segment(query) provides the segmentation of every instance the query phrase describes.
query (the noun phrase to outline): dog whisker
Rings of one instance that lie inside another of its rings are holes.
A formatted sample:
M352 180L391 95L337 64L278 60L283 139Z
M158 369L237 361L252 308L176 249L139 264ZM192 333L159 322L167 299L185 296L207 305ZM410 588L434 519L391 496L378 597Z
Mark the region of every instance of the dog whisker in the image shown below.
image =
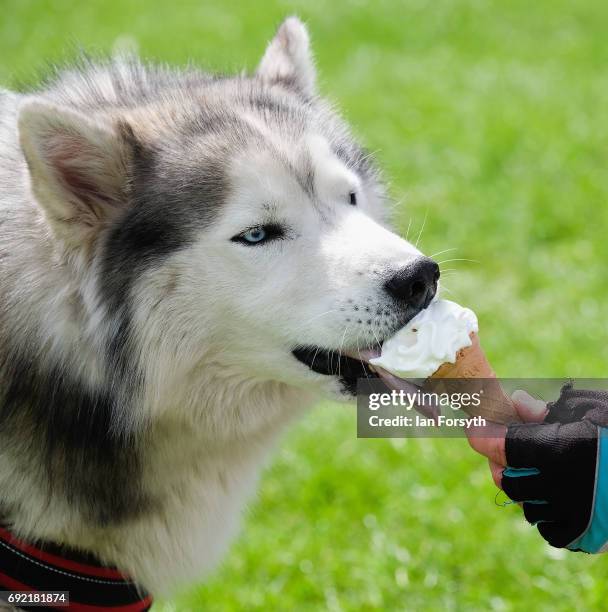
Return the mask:
M378 338L373 328L373 326L371 330L374 336L377 346L378 349L380 349L382 345L381 341Z
M318 346L313 357L311 364L311 370L314 366L314 363L317 356L320 350L320 346L319 348Z
M443 250L429 255L430 258L433 258L439 255L452 251L458 250L458 247L455 247L446 249Z
M368 376L367 370L365 366L365 362L361 356L361 351L359 343L360 334L358 334L357 337L357 352L359 356L359 359L363 367L366 376Z
M462 300L460 295L457 295L454 291L449 289L445 284L441 284L441 292L445 291L446 292L451 296L455 298L457 302L462 302L465 300Z
M320 318L329 314L340 312L336 309L332 309L325 312L316 315L307 320L306 320L300 324L303 327Z
M411 226L412 222L412 218L410 217L406 233L405 239L407 242L409 234L409 233Z
M454 258L445 260L436 263L439 265L441 265L445 263L457 261L471 262L473 263L480 264L481 262L477 260L462 258Z
M423 231L424 230L428 214L428 209L427 207L424 218L423 223L418 235L415 245L415 247L418 247L419 242Z
M344 329L344 330L338 353L339 356L341 355L345 340L347 331L350 327L350 325L346 325ZM338 358L338 375L340 378L341 374L341 362L339 357Z

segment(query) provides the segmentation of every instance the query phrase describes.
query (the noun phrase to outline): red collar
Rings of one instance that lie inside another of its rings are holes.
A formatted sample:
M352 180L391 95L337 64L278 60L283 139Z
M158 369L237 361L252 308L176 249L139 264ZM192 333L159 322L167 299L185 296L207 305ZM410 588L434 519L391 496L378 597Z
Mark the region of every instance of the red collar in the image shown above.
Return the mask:
M46 543L35 546L27 543L13 536L6 528L0 527L0 591L17 591L27 593L34 593L42 591L69 591L69 605L62 605L60 601L46 604L47 607L37 607L36 610L66 610L77 612L100 612L110 609L115 612L142 612L149 609L153 599L117 569L105 566L93 557L73 550ZM22 603L20 607L27 607L27 603Z

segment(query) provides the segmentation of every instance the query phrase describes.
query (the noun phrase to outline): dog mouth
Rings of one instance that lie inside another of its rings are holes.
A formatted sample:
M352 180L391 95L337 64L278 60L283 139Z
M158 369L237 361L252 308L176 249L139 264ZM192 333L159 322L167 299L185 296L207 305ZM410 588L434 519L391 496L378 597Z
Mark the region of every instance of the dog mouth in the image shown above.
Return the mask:
M293 349L292 353L295 358L314 372L322 375L338 377L345 391L353 396L357 394L357 379L380 379L390 388L398 389L403 388L401 381L380 367L377 371L369 362L372 358L380 357L383 343L392 333L383 338L378 340L373 347L339 350L313 345L301 345ZM407 312L398 323L393 333L408 323L423 308L418 308L411 312Z
M369 364L369 360L380 355L382 343L376 348L368 348L352 351L339 351L312 346L303 346L295 349L291 352L298 360L309 367L312 371L324 375L338 377L345 393L352 396L357 396L357 379L379 379L390 390L403 391L409 393L415 392L418 388L409 381L400 379L381 368L374 368ZM436 418L439 413L437 406L428 404L418 404L415 409L426 417Z
M380 355L381 345L377 348L367 348L348 351L339 351L311 345L297 347L292 352L295 358L316 373L328 376L334 376L338 377L346 391L352 394L356 394L357 379L363 379L378 378L378 375L369 364L369 360Z

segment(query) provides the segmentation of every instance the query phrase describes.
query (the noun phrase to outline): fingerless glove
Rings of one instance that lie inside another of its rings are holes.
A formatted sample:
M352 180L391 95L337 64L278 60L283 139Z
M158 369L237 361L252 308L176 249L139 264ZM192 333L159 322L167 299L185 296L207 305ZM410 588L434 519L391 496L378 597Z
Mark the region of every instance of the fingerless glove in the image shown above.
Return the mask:
M608 548L608 391L577 390L569 383L563 387L558 400L548 405L548 413L543 423L513 424L508 429L505 444L507 466L502 475L502 488L513 501L522 502L525 517L552 546L593 553L602 552Z

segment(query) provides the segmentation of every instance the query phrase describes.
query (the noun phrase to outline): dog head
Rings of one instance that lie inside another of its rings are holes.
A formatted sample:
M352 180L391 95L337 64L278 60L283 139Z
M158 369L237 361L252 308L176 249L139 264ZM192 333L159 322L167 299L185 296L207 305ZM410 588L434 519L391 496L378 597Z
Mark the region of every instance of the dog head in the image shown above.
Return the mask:
M133 64L117 64L68 82L73 92L65 96L55 93L25 103L19 117L21 144L30 170L33 194L43 211L59 252L78 282L90 333L108 357L108 366L116 377L134 377L155 390L148 395L158 397L167 389L196 389L201 380L215 385L222 377L255 382L276 381L293 387L315 388L335 396L351 396L357 376L368 375L359 351L378 346L432 300L439 276L437 265L389 229L384 219L385 189L370 155L359 146L332 108L316 96L315 71L306 29L295 17L284 22L270 43L254 76L217 79L193 73L171 74ZM107 103L96 107L91 93L91 81L97 84ZM203 372L214 371L215 384Z

